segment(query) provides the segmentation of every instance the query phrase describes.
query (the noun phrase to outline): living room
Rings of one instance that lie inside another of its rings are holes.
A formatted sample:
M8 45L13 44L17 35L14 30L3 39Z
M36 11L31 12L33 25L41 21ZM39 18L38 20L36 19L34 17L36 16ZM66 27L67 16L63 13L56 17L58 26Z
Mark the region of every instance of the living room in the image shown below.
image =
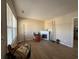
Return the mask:
M31 50L33 59L40 59L38 58L47 59L45 58L50 59L63 59L65 56L65 59L67 59L71 58L76 59L77 57L77 52L78 46L75 50L74 45L75 47L74 42L74 30L75 22L73 21L77 20L76 24L76 29L78 29L78 8L77 3L78 5L77 1L78 2L77 0L72 0L74 1L70 0L71 1L67 0L62 1L64 0L57 1L59 0L49 0L51 1L46 0L46 3L45 0L41 1L33 0L30 1L26 0L27 1L21 0L7 0L5 3L5 0L3 0L2 3L2 22L1 27L2 25L1 32L2 30L1 35L1 40L2 44L1 48L2 52L1 50L2 59L5 59L5 54L7 53L7 49L6 47L10 44L12 46L16 46L16 44L20 43L18 42L30 43L31 45L32 50ZM40 36L42 40L38 41L34 40L35 38L34 33L36 34L40 33ZM57 40L58 40L60 44L56 44ZM72 53L72 54L68 56L68 52ZM35 51L37 51L38 54L35 53ZM59 55L61 53L64 55ZM78 42L78 38L77 41L75 42ZM75 36L78 37L78 36L79 35ZM46 50L45 51L45 52L42 51ZM40 56L40 57L38 56L39 54ZM36 50L35 49L33 48L36 48ZM77 30L76 32L78 32ZM57 47L57 51L56 49ZM52 50L53 48L53 52ZM66 52L63 52L64 51ZM53 55L55 56L52 56Z

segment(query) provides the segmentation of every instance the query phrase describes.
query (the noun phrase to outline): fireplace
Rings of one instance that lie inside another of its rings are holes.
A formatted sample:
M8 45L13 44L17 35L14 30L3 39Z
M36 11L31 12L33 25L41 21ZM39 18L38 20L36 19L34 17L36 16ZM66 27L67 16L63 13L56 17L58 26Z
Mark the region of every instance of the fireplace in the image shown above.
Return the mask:
M42 34L42 38L47 38L47 34Z
M42 39L47 40L49 40L49 31L40 31L40 32Z

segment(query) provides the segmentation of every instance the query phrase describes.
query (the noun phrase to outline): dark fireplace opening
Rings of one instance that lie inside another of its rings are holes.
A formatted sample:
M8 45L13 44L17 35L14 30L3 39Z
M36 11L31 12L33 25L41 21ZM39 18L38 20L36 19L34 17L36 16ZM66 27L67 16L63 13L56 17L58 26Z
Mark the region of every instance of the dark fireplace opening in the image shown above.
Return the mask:
M47 34L42 34L42 38L47 38Z

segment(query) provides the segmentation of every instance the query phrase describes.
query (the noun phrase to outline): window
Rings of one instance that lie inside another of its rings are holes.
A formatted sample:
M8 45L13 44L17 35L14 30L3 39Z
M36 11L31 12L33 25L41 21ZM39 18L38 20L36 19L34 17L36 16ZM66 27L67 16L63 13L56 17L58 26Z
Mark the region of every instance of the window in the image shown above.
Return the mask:
M17 21L9 6L7 3L7 45L10 44L14 43L16 39L17 35Z

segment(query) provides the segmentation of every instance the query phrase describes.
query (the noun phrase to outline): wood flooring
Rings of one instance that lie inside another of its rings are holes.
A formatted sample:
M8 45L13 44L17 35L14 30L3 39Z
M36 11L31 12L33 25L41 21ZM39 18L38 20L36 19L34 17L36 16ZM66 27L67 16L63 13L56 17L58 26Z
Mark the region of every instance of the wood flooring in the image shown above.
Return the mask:
M70 48L66 46L59 44L48 41L43 40L43 41L38 42L34 41L28 41L29 44L31 44L31 58L29 59L78 59L78 55L77 57L78 53L77 49L73 48Z

